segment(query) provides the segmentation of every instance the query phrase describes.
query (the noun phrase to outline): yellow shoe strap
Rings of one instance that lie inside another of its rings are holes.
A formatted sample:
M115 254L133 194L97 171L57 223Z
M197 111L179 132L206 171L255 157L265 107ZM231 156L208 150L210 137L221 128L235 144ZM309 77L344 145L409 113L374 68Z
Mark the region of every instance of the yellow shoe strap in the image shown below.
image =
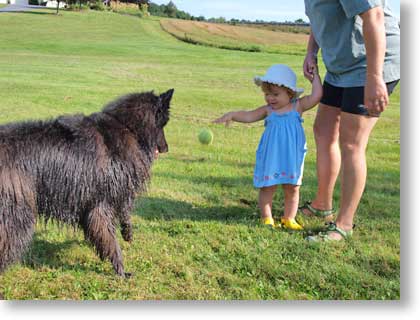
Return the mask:
M265 217L267 218L262 218L262 223L265 225L273 225L274 227L274 222L273 218L269 217Z

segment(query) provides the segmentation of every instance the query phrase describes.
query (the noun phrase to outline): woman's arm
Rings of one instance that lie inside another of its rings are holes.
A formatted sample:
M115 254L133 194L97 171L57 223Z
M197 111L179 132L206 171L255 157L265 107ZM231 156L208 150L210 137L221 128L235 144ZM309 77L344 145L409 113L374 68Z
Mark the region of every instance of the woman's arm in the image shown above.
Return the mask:
M311 94L303 97L298 100L298 105L297 107L301 114L302 113L312 108L317 105L320 101L322 97L323 93L323 89L321 80L318 71L317 67L312 68L312 90Z
M377 116L384 111L389 102L388 94L386 85L383 79L383 65L385 56L386 44L384 17L383 7L376 7L366 11L360 15L363 21L363 33L366 51L367 67L364 103L367 108L370 115L373 116Z
M312 81L313 77L313 76L312 72L313 68L317 66L317 57L319 49L319 45L317 44L313 35L312 31L311 30L307 46L307 53L304 61L303 68L304 76L310 81Z
M251 111L235 111L227 113L221 117L213 121L213 123L224 123L228 126L231 121L246 123L256 122L265 118L267 114L267 109L266 105Z

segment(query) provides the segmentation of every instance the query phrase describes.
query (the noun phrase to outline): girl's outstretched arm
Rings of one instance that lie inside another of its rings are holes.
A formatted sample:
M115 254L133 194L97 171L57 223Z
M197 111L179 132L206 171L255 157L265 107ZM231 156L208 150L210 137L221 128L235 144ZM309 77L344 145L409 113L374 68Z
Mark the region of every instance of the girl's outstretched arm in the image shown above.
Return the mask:
M251 111L237 111L229 112L225 114L221 117L213 121L213 123L225 123L226 126L230 124L232 121L244 123L250 123L258 121L264 119L267 115L267 106L263 106Z
M313 77L311 82L312 84L312 90L311 94L303 97L298 100L299 102L299 108L301 113L302 113L312 108L317 105L320 101L322 97L323 91L323 89L320 77L318 73L318 68L314 65L312 72Z

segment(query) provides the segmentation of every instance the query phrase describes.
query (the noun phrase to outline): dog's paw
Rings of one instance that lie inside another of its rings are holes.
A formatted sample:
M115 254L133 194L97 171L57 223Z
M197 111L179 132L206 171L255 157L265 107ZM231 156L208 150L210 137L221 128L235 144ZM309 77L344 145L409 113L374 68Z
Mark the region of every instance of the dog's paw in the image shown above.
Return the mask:
M122 236L125 241L131 243L133 239L133 237L132 232L128 232L130 233L123 233Z
M121 233L124 240L131 243L133 239L133 234L132 229L130 225L123 225L121 228Z

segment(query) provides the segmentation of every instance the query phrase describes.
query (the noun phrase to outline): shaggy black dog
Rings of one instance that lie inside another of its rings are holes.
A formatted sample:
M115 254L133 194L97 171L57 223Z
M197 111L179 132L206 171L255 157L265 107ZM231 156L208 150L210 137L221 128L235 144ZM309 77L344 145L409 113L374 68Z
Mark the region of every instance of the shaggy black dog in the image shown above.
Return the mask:
M167 152L168 148L163 129L169 119L169 106L174 90L172 89L157 97L151 92L126 95L106 105L102 111L88 116L79 115L65 116L49 121L33 121L0 126L0 272L13 262L18 261L30 244L38 214L46 220L52 219L82 228L86 239L92 243L101 259L109 258L118 275L125 277L121 250L116 239L116 227L120 225L123 238L127 241L132 241L132 230L130 214L136 194L145 191L150 175L151 165L157 152Z

